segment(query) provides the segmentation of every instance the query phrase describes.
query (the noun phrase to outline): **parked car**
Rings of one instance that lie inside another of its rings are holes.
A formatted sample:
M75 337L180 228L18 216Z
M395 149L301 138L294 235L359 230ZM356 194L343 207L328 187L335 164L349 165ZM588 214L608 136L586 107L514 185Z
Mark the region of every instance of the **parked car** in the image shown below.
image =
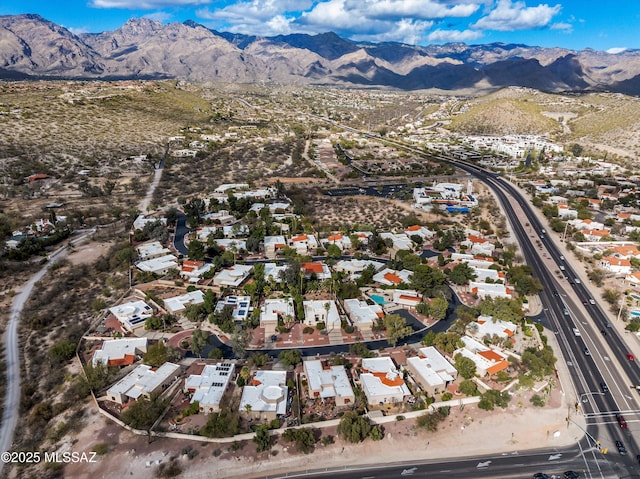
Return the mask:
M533 475L533 479L550 479L550 476L544 473L536 473Z
M622 441L615 441L615 444L617 448L620 455L626 455L627 453L626 449Z
M564 478L567 479L578 479L580 478L580 474L578 472L574 471L570 470L572 471L568 471L564 472Z

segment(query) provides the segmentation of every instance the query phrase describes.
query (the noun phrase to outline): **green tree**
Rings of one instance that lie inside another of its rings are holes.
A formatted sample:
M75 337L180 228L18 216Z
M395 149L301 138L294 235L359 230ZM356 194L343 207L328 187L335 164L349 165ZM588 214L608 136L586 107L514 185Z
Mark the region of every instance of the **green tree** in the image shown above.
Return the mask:
M57 342L49 348L49 357L53 360L59 362L67 361L73 357L75 353L76 348L76 344L74 342L67 339L64 339Z
M329 244L327 247L326 252L328 258L339 258L342 254L342 252L338 246L334 244Z
M196 239L192 239L188 245L188 255L190 259L197 260L203 260L205 257L205 247L204 243Z
M419 264L415 269L413 273L410 277L410 286L424 295L430 296L434 289L444 284L445 280L445 276L443 272L437 268L433 268L425 264Z
M201 355L204 348L208 343L209 337L209 333L200 329L201 328L197 328L192 332L191 341L191 349L194 354L196 354L199 358L203 357Z
M268 425L262 424L256 428L255 435L252 441L256 444L257 452L261 452L269 450L271 446L271 440Z
M453 284L460 285L465 285L476 277L474 270L466 263L459 263L450 270L449 275L449 279Z
M161 340L155 344L150 346L147 351L143 357L143 361L144 363L153 367L158 367L168 361L169 356L169 352L164 342Z
M434 346L435 344L436 333L432 330L430 329L425 335L422 339L421 343L425 346Z
M293 428L286 429L282 435L283 441L295 443L296 449L304 454L308 454L313 451L316 442L314 430L311 428L303 427L295 429Z
M461 393L466 395L467 396L475 396L478 390L477 387L476 383L470 380L464 380L459 384L459 389Z
M465 379L470 379L476 376L476 364L469 358L465 357L461 354L457 354L454 359L454 366L461 376Z
M209 414L207 422L200 431L201 434L206 437L230 437L236 435L239 430L240 419L238 411L233 411L228 408L224 408L217 412Z
M366 417L358 415L355 411L347 411L343 416L338 424L337 431L338 435L347 441L353 443L361 442L368 437L371 431L371 425Z
M387 336L387 340L393 347L397 344L399 340L411 334L413 330L411 327L406 325L406 319L397 314L389 314L384 316L383 323Z
M295 366L301 362L302 358L300 351L296 349L287 349L282 351L281 351L278 357L281 363L287 367L291 366Z
M437 320L443 320L446 316L449 304L444 298L437 297L437 298L432 299L429 305L429 315L433 318Z
M123 412L121 417L124 422L135 429L147 429L158 419L164 410L167 404L166 400L163 400L158 397L154 397L151 399L139 399L128 406Z

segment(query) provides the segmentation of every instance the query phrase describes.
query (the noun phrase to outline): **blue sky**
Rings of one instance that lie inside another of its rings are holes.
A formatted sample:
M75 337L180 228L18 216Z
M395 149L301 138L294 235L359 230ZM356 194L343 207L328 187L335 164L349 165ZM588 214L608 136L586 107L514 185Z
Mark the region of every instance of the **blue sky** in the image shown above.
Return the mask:
M97 32L116 29L132 17L148 17L165 23L180 22L190 19L216 30L267 36L292 33L312 34L333 31L346 38L370 41L396 41L414 44L426 44L459 41L469 44L499 42L579 49L588 48L615 51L628 48L640 48L640 0L560 0L556 1L524 0L56 0L0 0L0 15L27 13L36 13L75 32Z

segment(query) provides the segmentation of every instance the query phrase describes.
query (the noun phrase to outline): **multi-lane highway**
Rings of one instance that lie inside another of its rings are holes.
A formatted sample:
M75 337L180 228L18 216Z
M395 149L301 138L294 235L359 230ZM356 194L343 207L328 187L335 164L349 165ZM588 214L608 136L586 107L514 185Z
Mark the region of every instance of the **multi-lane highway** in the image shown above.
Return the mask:
M492 188L510 220L526 261L533 268L534 274L545 287L540 296L545 309L545 323L556 336L563 355L573 378L577 408L572 412L585 414L588 426L587 442L608 450L607 457L622 477L640 477L638 460L635 456L640 453L636 436L640 433L640 397L630 386L640 383L640 372L634 362L627 360L627 347L614 328L608 327L609 320L547 232L530 204L517 188L499 176L472 165L451 160L456 166L476 176ZM623 442L629 454L620 456L614 444L616 440ZM550 262L559 270L562 265L564 274L559 277L550 271L545 262ZM615 414L623 414L627 420L628 428L621 428ZM530 227L522 224L523 215Z

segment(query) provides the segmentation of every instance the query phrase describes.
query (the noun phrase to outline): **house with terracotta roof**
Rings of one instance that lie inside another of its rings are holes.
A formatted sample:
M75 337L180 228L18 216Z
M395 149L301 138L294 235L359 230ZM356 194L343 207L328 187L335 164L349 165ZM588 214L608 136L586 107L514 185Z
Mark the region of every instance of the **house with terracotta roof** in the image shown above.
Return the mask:
M511 298L512 294L511 289L503 284L495 283L489 283L477 282L473 281L469 283L469 291L474 294L481 298Z
M210 263L205 263L204 261L190 260L184 260L180 271L180 275L191 283L198 283L202 279L202 275L206 273L211 270L214 266Z
M603 239L611 236L611 231L608 229L588 229L581 231L587 241L597 242L598 241L602 241Z
M461 246L465 246L469 252L475 255L481 255L492 256L495 249L495 245L485 238L470 234L467 239L461 242Z
M305 276L305 277L309 278L314 276L319 280L326 280L331 278L331 272L328 266L324 262L319 261L315 262L310 262L302 263L301 268Z
M629 274L631 271L631 262L627 259L617 258L613 256L609 256L601 259L600 262L600 267L607 271L617 274Z
M306 360L303 362L304 372L307 380L309 395L310 398L325 399L333 398L337 407L347 406L353 404L355 400L355 395L348 376L343 365L330 365L327 361L315 360Z
M501 338L512 338L517 331L517 325L508 321L497 320L490 315L480 315L476 321L469 323L467 330L470 335L481 340L486 336L497 336Z
M640 287L640 272L635 272L628 274L625 278L625 282L626 282L630 285L636 287Z
M304 322L305 325L314 327L319 323L324 323L326 331L337 330L341 329L341 320L335 301L331 300L303 300L304 315L305 313Z
M308 234L302 234L304 235L293 236L289 241L289 246L296 250L297 254L304 255L310 255L315 254L318 247L318 243L314 235Z
M577 210L571 208L570 209L568 205L564 204L558 204L558 214L559 218L564 220L569 219L573 219L577 218L578 214Z
M422 295L418 292L414 290L399 289L391 290L392 296L392 302L400 305L412 307L416 307L418 303L420 303L422 299Z
M368 244L369 238L373 233L369 231L358 231L353 233L359 242L363 244Z
M265 236L264 240L264 244L265 256L272 259L276 257L278 251L287 246L287 242L283 235L278 235L276 236Z
M400 271L391 269L390 268L386 268L381 271L377 273L373 276L373 281L383 285L390 286L397 286L403 283L408 284L410 281L410 276L413 274L412 271L404 269Z
M362 331L370 331L377 320L384 317L384 313L379 304L369 304L365 301L354 298L353 299L344 299L344 307L345 311L355 326Z
M416 235L420 237L424 240L429 240L435 236L435 232L434 232L423 226L419 225L412 225L405 229L404 234L411 238L411 236Z
M612 255L621 258L628 259L635 258L640 259L640 251L635 244L627 244L625 245L617 245L611 248L610 249Z
M444 391L449 384L453 382L458 375L458 373L454 366L433 346L419 348L419 356L407 358L407 362L406 369L425 392L431 396L437 393Z
M137 338L113 339L107 340L102 343L101 348L95 351L92 360L93 367L100 363L110 366L125 366L133 364L137 359L141 359L141 356L147 352L147 337Z
M575 219L568 221L569 225L580 231L585 230L599 230L604 229L605 225L602 223L589 219Z
M369 405L375 406L389 403L393 404L402 402L411 394L403 378L403 375L397 370L395 365L390 357L376 357L372 358L363 358L361 364L362 373L358 376Z
M335 245L339 247L341 251L347 250L351 248L352 244L349 236L337 233L332 235L327 238L321 240L321 241L325 248L331 244Z
M508 356L498 350L487 347L482 343L468 336L463 336L461 339L465 347L459 349L454 352L454 358L459 354L472 360L476 366L476 372L477 376L482 377L488 375L493 375L508 368L509 367Z

